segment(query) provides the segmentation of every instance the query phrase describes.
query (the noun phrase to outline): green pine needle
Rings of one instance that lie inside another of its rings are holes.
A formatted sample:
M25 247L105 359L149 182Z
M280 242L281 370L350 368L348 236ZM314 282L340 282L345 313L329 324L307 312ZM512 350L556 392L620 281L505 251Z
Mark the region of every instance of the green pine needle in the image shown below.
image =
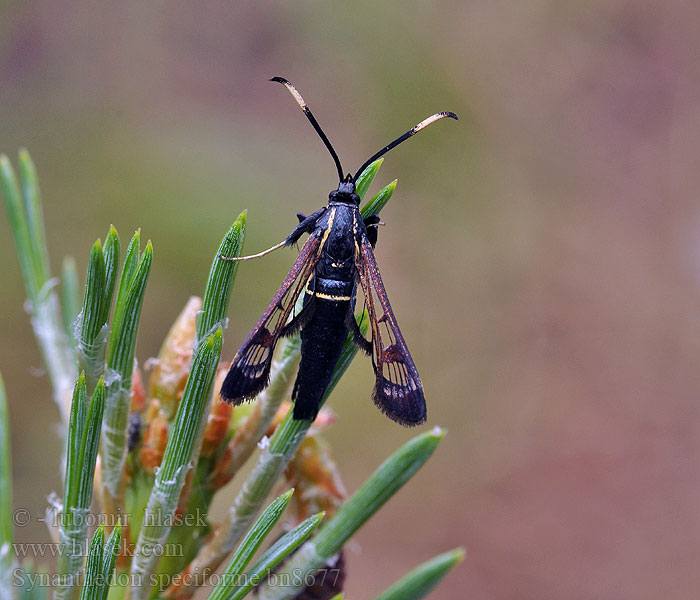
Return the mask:
M274 568L293 553L316 529L326 514L322 512L308 518L283 536L268 549L247 573L241 578L243 583L232 588L232 594L228 596L228 600L239 600L268 577Z
M121 376L122 387L126 388L130 386L137 331L145 290L153 258L153 249L149 239L144 251L140 256L138 250L140 234L136 232L128 248L121 275L114 315L112 335L110 336L108 366Z
M34 268L40 281L45 282L49 280L49 269L48 252L45 241L45 232L41 207L41 197L36 170L30 155L26 150L22 149L19 153L19 169L22 194L29 235L33 248L33 258Z
M95 467L102 425L105 391L103 379L99 379L88 408L87 401L85 377L82 373L76 383L71 411L67 442L66 461L66 475L64 489L64 503L59 530L61 552L58 562L58 570L62 578L54 593L55 599L70 598L77 582L77 576L83 560L85 543L87 539L87 517L91 501Z
M102 468L103 492L110 504L109 508L118 512L121 508L121 502L119 484L126 456L126 432L131 392L131 383L137 333L144 296L153 258L153 249L149 240L143 253L139 254L140 231L137 231L132 238L126 252L116 298L112 330L110 335L107 365L107 376L109 380L105 402L104 427L102 454ZM110 284L107 276L105 286Z
M464 559L465 553L463 549L459 548L439 555L419 565L404 576L374 599L376 600L418 600L426 596L452 568Z
M362 207L360 211L363 218L366 218L372 215L379 214L391 197L392 196L397 184L397 180L394 180L381 190L369 201Z
M121 527L119 523L113 530L105 545L104 542L104 525L99 526L92 538L85 568L85 576L79 600L106 600L110 586L110 581L114 568L121 538Z
M104 526L102 525L96 530L91 542L85 568L85 577L80 596L80 600L97 600L101 598L102 590L101 581L104 547Z
M34 333L53 387L54 399L59 408L63 422L67 424L69 418L71 390L77 376L74 353L65 331L57 293L51 283L48 262L48 255L42 217L38 181L34 166L27 152L23 149L19 155L19 183L8 157L0 154L0 189L3 195L28 300Z
M14 170L7 156L3 155L0 158L0 181L11 228L14 238L21 269L28 297L33 306L37 303L39 292L47 279L46 274L41 266L43 252L35 244L36 225L31 230L23 196Z
M355 190L359 197L363 199L378 171L382 164L384 159L381 158L371 163L358 177L355 183Z
M131 568L132 576L144 582L142 587L134 588L131 598L135 600L146 599L149 595L149 577L155 566L159 551L171 530L174 512L188 471L202 421L206 417L205 413L221 351L222 332L220 326L216 331L205 338L195 350L192 366L175 419L145 512Z
M404 485L427 460L445 435L445 431L438 427L413 438L386 460L348 501L340 508L332 520L327 523L314 540L315 550L325 561L339 551L343 544L392 496Z
M110 579L114 571L115 566L120 547L121 535L121 524L117 523L106 543L103 555L102 568L101 572L102 590L101 595L97 597L97 600L107 600L110 585Z
M1 590L11 590L13 585L13 575L14 557L11 551L13 540L12 497L10 451L9 420L6 393L3 379L0 373L0 600L5 600L9 593L5 593Z
M101 431L105 397L105 389L104 380L100 377L95 388L88 411L81 442L79 487L77 492L76 505L85 511L89 508L92 495L93 481Z
M75 386L71 408L67 442L66 462L64 492L64 503L66 507L74 506L76 501L80 475L80 453L84 427L87 411L87 406L85 376L81 373Z
M219 583L207 600L225 600L238 582L240 575L271 530L280 518L290 500L294 490L291 489L274 500L263 512L253 525L233 555L222 575Z
M105 272L104 287L103 289L104 299L102 303L102 313L99 317L103 323L107 323L110 311L116 283L120 256L120 240L116 229L111 225L106 236L103 251Z
M84 301L81 315L78 345L78 357L80 369L85 372L88 391L92 390L98 378L105 374L105 358L108 330L108 321L116 279L116 273L119 261L119 238L115 229L111 226L105 241L104 249L99 239L93 245L88 264Z
M93 389L97 380L104 370L104 356L107 338L106 322L102 320L105 282L105 262L101 243L99 239L93 245L88 263L85 294L81 318L78 351L79 367L85 374L88 389Z
M240 256L245 235L246 217L245 210L232 225L224 237L220 245L216 256L211 266L203 300L201 313L197 317L196 340L195 344L225 320L233 282L238 268L238 261L228 261L221 257L229 258Z
M265 587L260 594L260 598L280 600L293 598L301 587L306 575L311 574L324 565L373 514L407 482L431 455L445 434L444 430L436 428L412 439L386 460L347 502L341 507L333 518L321 528L313 540L304 545L280 570L278 574L280 581L296 581L301 583Z
M397 185L397 180L394 180L382 189L363 206L360 211L363 218L378 214L390 199ZM355 185L357 194L363 199L378 171L382 164L384 159L380 158L369 165L358 178Z

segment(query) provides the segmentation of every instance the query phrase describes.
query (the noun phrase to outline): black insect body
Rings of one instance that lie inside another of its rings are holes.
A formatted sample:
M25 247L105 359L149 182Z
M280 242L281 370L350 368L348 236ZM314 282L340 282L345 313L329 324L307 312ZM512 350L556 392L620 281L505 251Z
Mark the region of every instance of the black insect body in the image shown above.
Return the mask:
M261 256L279 247L296 243L304 233L309 235L290 271L272 301L235 356L221 390L221 398L236 404L256 396L268 383L273 351L279 338L301 330L301 361L292 394L295 419L311 420L317 416L322 396L329 384L345 340L351 331L356 343L372 357L376 378L373 396L374 403L390 418L406 426L418 425L426 420L426 410L421 381L394 316L372 252L377 238L378 215L362 218L359 208L360 199L355 190L355 181L369 164L427 125L443 117L458 118L452 113L438 113L420 123L370 158L354 176L344 176L339 160L330 143L296 89L283 78L272 78L287 87L325 143L335 161L340 181L338 188L330 193L328 204L310 216L298 215L300 222L286 240L269 250L240 260ZM362 289L371 327L371 342L364 338L355 321L354 314L358 280ZM289 321L296 299L304 292L303 308Z
M356 277L354 261L355 249L353 232L360 230L357 223L359 211L353 203L354 189L346 192L336 193L329 201L329 207L316 221L313 235L321 238L322 244L315 270L308 283L304 299L304 309L309 311L308 315L300 315L309 321L304 324L300 332L302 357L292 396L295 401L295 417L301 419L315 419L322 396L329 383L348 333L349 322L355 322L353 317L355 300ZM323 237L328 232L324 242Z

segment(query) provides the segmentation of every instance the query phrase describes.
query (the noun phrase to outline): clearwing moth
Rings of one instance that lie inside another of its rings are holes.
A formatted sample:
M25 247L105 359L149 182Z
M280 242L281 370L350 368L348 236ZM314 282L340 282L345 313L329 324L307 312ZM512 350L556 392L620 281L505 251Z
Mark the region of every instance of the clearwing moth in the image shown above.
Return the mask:
M284 85L294 98L330 152L338 172L339 182L337 189L331 191L327 205L309 216L298 213L299 224L284 241L261 253L231 260L245 260L262 256L278 248L295 244L303 234L310 234L277 293L234 357L221 389L221 398L236 405L257 395L268 385L273 352L279 338L300 331L301 343L301 361L292 394L294 403L293 418L312 421L318 413L322 397L329 384L345 340L350 332L355 343L371 357L376 379L373 394L374 403L391 419L405 426L414 426L426 421L426 408L421 380L395 318L376 263L373 250L380 221L377 214L363 219L359 209L360 199L355 190L356 179L371 163L430 124L445 117L458 118L453 112L439 112L425 119L373 155L352 175L344 175L338 156L298 91L285 78L275 77L270 80ZM354 317L358 281L362 290L370 323L371 341L363 336ZM300 293L304 293L303 308L289 319Z

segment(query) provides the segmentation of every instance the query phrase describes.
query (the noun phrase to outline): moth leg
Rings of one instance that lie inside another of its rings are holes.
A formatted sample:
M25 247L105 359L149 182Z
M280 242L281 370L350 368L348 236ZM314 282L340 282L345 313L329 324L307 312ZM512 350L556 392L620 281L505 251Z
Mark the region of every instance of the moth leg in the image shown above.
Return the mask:
M352 310L349 310L346 316L346 323L350 330L353 336L353 341L362 351L368 355L372 355L372 343L364 337L358 325Z
M299 223L302 223L307 217L303 213L299 212L297 212L296 215L299 221Z
M315 228L316 222L321 215L325 212L326 208L325 207L304 218L300 222L285 240L285 245L289 246L295 244L301 237L305 233L312 233ZM304 216L300 213L297 213L297 218L301 219Z
M363 220L366 227L368 239L373 249L376 246L378 234L378 226L380 223L380 219L379 215L375 214L369 216Z

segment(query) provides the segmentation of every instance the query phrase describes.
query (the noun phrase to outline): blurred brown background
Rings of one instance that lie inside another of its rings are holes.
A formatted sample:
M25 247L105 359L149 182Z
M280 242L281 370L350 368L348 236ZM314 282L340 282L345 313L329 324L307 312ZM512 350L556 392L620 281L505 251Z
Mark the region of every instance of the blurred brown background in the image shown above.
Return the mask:
M328 154L285 90L266 82L271 75L285 75L301 90L349 170L414 123L436 110L453 109L462 120L437 124L387 156L378 183L399 179L397 194L386 209L377 254L391 300L426 387L430 425L447 425L449 434L425 468L361 531L349 553L349 598L365 598L377 592L415 564L442 550L463 544L468 556L433 596L478 599L688 599L700 597L700 211L698 203L700 143L700 8L694 2L385 2L95 3L79 2L6 3L0 17L0 150L14 156L21 145L32 153L41 177L54 273L63 254L73 254L83 272L91 243L114 223L124 241L137 226L156 250L137 349L140 362L157 353L159 342L189 295L202 293L209 262L221 235L242 208L250 211L246 251L259 251L284 237L295 224L294 212L319 209L336 180ZM34 376L40 361L22 305L24 297L7 221L0 218L2 269L0 364L11 401L16 505L40 514L48 492L59 489L57 416L45 378ZM330 402L340 417L329 436L349 490L353 490L396 446L413 435L384 418L372 405L370 361L360 357ZM229 357L260 314L295 256L291 249L241 267L231 306L226 352ZM18 530L19 541L46 540L41 524Z

